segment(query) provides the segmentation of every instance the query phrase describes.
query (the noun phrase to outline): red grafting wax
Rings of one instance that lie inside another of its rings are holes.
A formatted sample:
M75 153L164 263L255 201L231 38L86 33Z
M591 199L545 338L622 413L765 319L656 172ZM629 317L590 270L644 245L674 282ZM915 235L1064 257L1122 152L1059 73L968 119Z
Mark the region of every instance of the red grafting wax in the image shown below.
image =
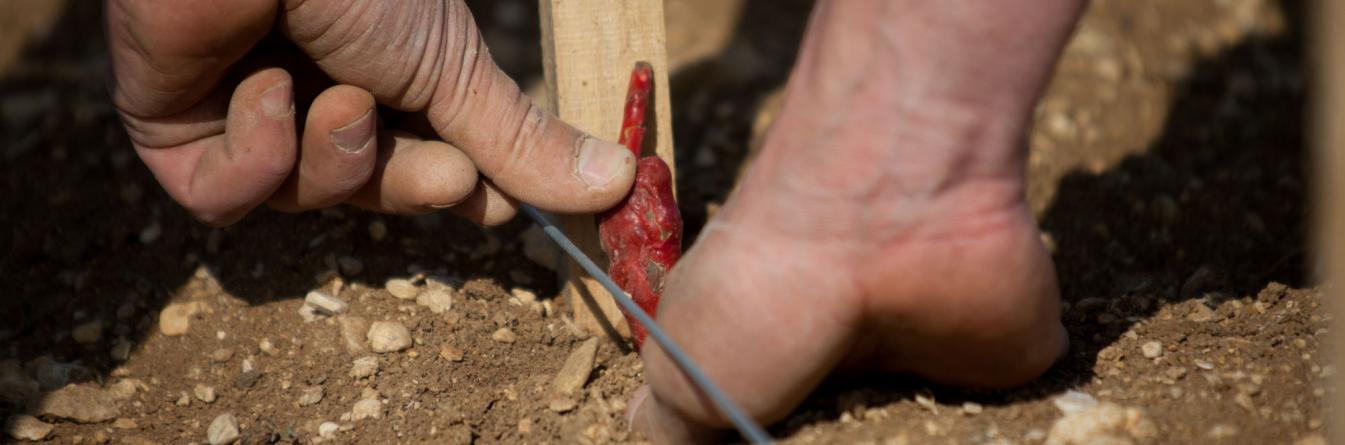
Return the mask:
M673 193L673 178L667 163L655 156L648 156L638 160L635 181L632 191L621 203L599 216L599 235L602 248L610 260L609 275L643 309L653 318L663 290L664 281L681 254L682 221ZM638 62L632 73L625 105L619 142L639 157L645 129L643 125L652 84L652 69L647 63ZM646 334L646 329L627 313L626 315L637 350L641 346Z

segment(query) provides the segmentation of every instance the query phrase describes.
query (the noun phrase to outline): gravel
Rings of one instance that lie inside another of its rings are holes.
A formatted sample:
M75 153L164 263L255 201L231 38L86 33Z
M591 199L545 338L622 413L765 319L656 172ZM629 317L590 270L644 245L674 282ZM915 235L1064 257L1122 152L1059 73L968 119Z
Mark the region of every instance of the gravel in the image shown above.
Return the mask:
M375 399L364 399L355 403L352 409L351 416L351 420L356 421L367 419L378 419L383 417L383 407L379 400Z
M1157 358L1163 355L1163 346L1161 342L1155 341L1151 341L1143 344L1140 348L1142 353L1145 358L1151 358L1149 359Z
M238 422L234 415L226 413L218 416L212 421L207 430L207 440L210 445L222 445L231 444L237 441L240 436L240 432Z
M491 339L498 342L507 343L514 343L517 339L516 334L511 329L507 328L501 328L495 331L491 335Z
M566 396L574 394L583 388L591 373L596 355L599 339L595 337L591 337L583 342L570 353L562 367L552 380L552 389L556 394Z
M215 389L211 386L201 384L197 384L193 389L193 393L196 399L206 403L213 403L217 398Z
M167 306L160 312L159 321L160 332L167 336L179 336L184 334L189 330L191 318L205 309L205 304L201 302L190 302L186 303L174 303Z
M118 417L120 413L114 397L106 391L87 384L69 385L45 395L42 399L37 411L38 416L66 419L82 423L101 423Z
M377 358L373 356L366 356L355 359L349 374L353 379L361 379L371 377L377 374L379 368L379 364Z
M318 314L331 316L343 313L347 307L347 303L340 299L321 291L314 290L309 292L306 296L304 301L306 306L310 307Z
M5 422L4 429L5 434L15 439L31 441L40 441L45 439L53 430L54 426L29 415L16 415L11 417Z
M372 352L381 353L395 352L407 349L411 346L412 341L410 333L407 327L400 322L390 321L373 322L368 331L367 336Z
M420 292L420 288L414 284L411 280L402 278L394 278L386 281L384 286L387 291L394 297L401 300L415 300L417 296Z
M324 396L324 388L321 386L311 386L302 390L299 398L297 402L298 406L303 407L311 406L320 403Z

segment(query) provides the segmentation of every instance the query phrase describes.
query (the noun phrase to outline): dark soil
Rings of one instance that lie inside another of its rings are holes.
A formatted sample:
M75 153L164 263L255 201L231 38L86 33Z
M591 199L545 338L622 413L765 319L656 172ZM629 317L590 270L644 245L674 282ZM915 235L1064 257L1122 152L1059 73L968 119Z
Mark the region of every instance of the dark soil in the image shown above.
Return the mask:
M321 421L343 424L335 440L344 443L599 443L636 441L624 421L625 400L643 382L638 357L604 341L591 378L572 411L551 410L550 380L583 337L568 320L552 271L523 255L524 220L488 231L446 215L389 218L346 207L291 216L261 209L228 229L213 230L197 223L167 197L132 151L107 98L99 3L11 1L0 11L0 315L0 374L48 359L63 364L72 382L95 387L133 378L145 388L119 405L121 422L81 424L51 418L55 443L200 443L217 414L237 415L245 443L315 443ZM1302 3L1252 0L1094 0L1042 102L1030 136L1030 200L1059 270L1073 349L1058 366L1034 384L1012 391L970 393L892 377L831 380L772 433L794 443L955 444L1040 444L1060 413L1050 399L1068 388L1145 411L1158 427L1160 443L1286 444L1321 434L1328 367L1317 351L1330 319L1311 280L1315 262L1305 249L1307 169L1303 138L1305 83ZM681 201L690 239L728 193L775 108L810 7L808 2L668 0L668 25ZM334 320L304 322L298 313L306 292L320 288L350 303L349 314L373 321L400 320L416 340L408 351L379 355L380 373L369 380L349 377L353 359ZM534 1L471 1L497 59L524 85L534 85L541 76ZM429 273L465 280L448 312L437 314L383 290L386 279ZM158 330L159 313L169 302L204 302L185 336L167 337ZM367 387L378 390L386 414L380 419L341 421ZM97 319L105 327L94 343L76 343L71 329ZM175 403L199 384L216 388L218 401ZM0 393L0 417L29 411L32 403ZM298 407L299 391L312 385L326 388L321 403ZM552 310L510 295L515 288L535 291ZM363 271L336 273L340 257L359 258ZM126 361L115 361L109 351L122 341L134 344ZM1159 341L1163 354L1147 359L1140 346ZM502 327L517 334L511 344L491 338ZM370 225L386 225L386 238L371 237ZM232 352L224 361L211 357L221 348Z

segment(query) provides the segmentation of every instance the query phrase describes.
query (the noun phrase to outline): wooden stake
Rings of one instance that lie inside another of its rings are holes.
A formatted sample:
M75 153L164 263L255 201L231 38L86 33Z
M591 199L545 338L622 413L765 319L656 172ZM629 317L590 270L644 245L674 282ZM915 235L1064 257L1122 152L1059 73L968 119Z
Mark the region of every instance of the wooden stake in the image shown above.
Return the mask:
M665 39L664 6L662 0L540 0L541 28L548 107L563 120L592 135L610 141L618 140L625 93L631 69L638 60L650 63L654 71L654 93L650 110L653 114L646 138L654 141L654 153L675 169L671 131ZM591 333L604 332L614 336L629 337L629 328L610 294L568 260L561 273L564 284L562 293L573 308L576 323ZM562 224L568 236L602 267L606 268L606 261L599 246L595 222L591 215L562 217Z

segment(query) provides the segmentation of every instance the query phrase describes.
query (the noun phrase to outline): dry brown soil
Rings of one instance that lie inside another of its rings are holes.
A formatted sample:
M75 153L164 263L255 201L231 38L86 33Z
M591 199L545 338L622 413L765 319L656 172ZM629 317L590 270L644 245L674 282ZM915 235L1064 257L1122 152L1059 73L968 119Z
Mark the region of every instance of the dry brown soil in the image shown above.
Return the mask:
M556 300L549 312L510 295L518 287L551 301L558 291L552 272L523 255L523 220L489 231L446 216L387 217L347 208L289 216L262 209L228 229L213 230L196 223L166 196L135 157L106 97L99 2L28 2L0 2L0 321L0 373L62 372L43 376L47 391L68 380L92 388L130 380L141 389L116 403L118 420L84 425L52 417L51 443L201 443L217 414L234 413L246 443L312 443L322 421L339 423L338 443L600 443L638 441L624 421L625 400L642 381L639 359L610 342L603 341L591 378L569 412L551 410L550 380L581 339ZM1030 200L1059 269L1073 349L1055 369L1025 389L997 392L959 391L896 376L831 380L772 433L790 443L959 444L1037 444L1061 415L1051 398L1069 388L1145 412L1158 428L1153 443L1320 444L1328 368L1317 349L1329 321L1312 280L1314 261L1305 247L1304 55L1301 2L1262 0L1095 0L1060 64L1030 133ZM772 115L809 8L807 2L755 0L668 0L669 38L682 204L690 239L722 201ZM378 355L380 372L367 380L349 376L354 358L333 319L304 322L298 313L305 293L323 288L349 303L349 315L404 323L415 341L408 351ZM525 85L536 85L540 74L534 1L472 2L498 60ZM424 272L463 279L449 311L442 313L390 296L383 282ZM158 314L172 302L202 302L185 336L161 334ZM383 418L342 421L368 387L378 390ZM0 417L30 411L33 402L0 395ZM94 341L81 345L71 331L90 322L102 323ZM299 407L300 392L316 385L325 389L320 403ZM212 404L189 397L198 384L217 390ZM342 257L357 258L363 270L335 273ZM118 343L132 345L124 362L112 357ZM1141 346L1158 341L1162 353L1147 358ZM514 342L494 340L500 327L513 330ZM370 227L382 224L387 236L371 236Z

